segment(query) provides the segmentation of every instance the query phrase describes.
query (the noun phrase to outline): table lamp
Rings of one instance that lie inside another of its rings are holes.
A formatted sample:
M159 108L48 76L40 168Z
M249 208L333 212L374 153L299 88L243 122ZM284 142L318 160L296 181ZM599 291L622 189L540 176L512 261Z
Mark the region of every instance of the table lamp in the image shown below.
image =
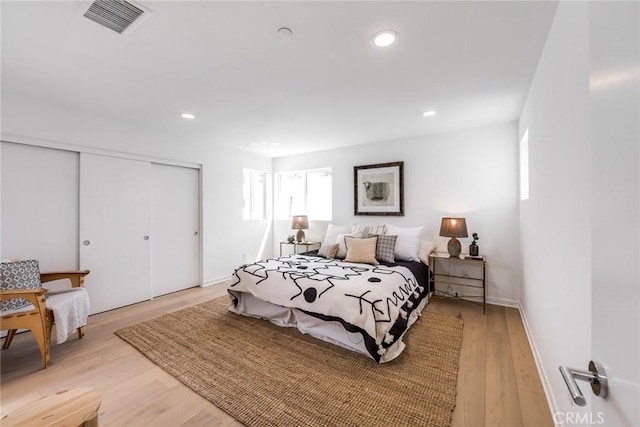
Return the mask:
M445 237L451 237L447 245L448 251L451 257L456 257L460 255L461 251L461 244L457 237L468 237L468 235L465 218L458 218L442 217L441 227L439 235Z
M298 231L296 235L296 242L305 242L305 234L303 230L309 228L309 223L307 215L292 215L291 229L297 229Z

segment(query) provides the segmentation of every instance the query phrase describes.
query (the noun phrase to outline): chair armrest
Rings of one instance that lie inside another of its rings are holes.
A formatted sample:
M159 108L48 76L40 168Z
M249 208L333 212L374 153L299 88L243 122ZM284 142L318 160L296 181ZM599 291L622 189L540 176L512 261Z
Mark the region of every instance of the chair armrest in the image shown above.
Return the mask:
M82 270L80 271L72 271L52 272L40 273L40 277L41 283L64 279L69 279L73 288L84 287L84 277L90 273L90 270Z
M0 290L0 297L7 296L1 299L9 299L20 298L25 295L29 295L31 294L35 295L39 295L47 293L47 290L44 288L37 289L24 289L4 290Z
M23 298L27 300L32 304L37 307L39 307L41 303L44 308L44 296L48 291L44 288L40 288L38 289L27 289L5 290L0 290L0 301L9 300L19 298Z

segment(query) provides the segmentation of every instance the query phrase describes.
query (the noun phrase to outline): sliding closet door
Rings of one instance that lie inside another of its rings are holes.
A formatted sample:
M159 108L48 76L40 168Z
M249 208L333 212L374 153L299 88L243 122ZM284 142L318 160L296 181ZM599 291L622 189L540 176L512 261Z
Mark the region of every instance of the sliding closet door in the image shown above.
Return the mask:
M42 271L74 269L78 268L78 169L79 153L6 142L0 143L1 157L1 258L38 259Z
M92 270L86 281L91 301L92 314L150 299L150 217L149 196L151 188L150 181L150 163L139 161L81 153L80 162L80 268Z
M190 168L159 164L151 164L152 175L151 212L151 277L152 295L157 296L196 286L200 283L199 241L199 170Z

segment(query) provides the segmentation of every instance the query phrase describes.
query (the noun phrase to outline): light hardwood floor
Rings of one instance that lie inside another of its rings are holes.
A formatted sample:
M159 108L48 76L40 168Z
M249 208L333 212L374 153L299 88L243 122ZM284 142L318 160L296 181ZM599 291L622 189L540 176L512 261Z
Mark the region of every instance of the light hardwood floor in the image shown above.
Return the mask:
M161 297L150 301L92 316L83 339L73 336L64 344L52 346L50 368L42 369L38 348L30 333L18 334L10 349L1 352L0 415L4 415L34 400L62 389L86 386L100 389L104 395L99 414L101 426L241 426L236 421L153 364L114 334L117 329L226 294L224 284L204 288L195 288ZM457 401L452 420L452 426L480 426L505 427L554 425L552 420L518 311L509 307L487 306L487 314L483 316L481 307L464 301L434 298L427 309L438 312L461 313L464 320L464 331L457 390Z

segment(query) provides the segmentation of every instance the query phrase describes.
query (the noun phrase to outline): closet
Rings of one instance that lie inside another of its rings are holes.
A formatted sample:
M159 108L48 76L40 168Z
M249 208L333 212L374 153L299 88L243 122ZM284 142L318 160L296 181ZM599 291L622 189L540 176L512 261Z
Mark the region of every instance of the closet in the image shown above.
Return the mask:
M197 285L200 281L199 190L199 169L108 155L84 153L2 142L2 218L2 258L35 258L40 260L42 270L85 268L92 271L85 281L92 303L92 314L124 306Z

